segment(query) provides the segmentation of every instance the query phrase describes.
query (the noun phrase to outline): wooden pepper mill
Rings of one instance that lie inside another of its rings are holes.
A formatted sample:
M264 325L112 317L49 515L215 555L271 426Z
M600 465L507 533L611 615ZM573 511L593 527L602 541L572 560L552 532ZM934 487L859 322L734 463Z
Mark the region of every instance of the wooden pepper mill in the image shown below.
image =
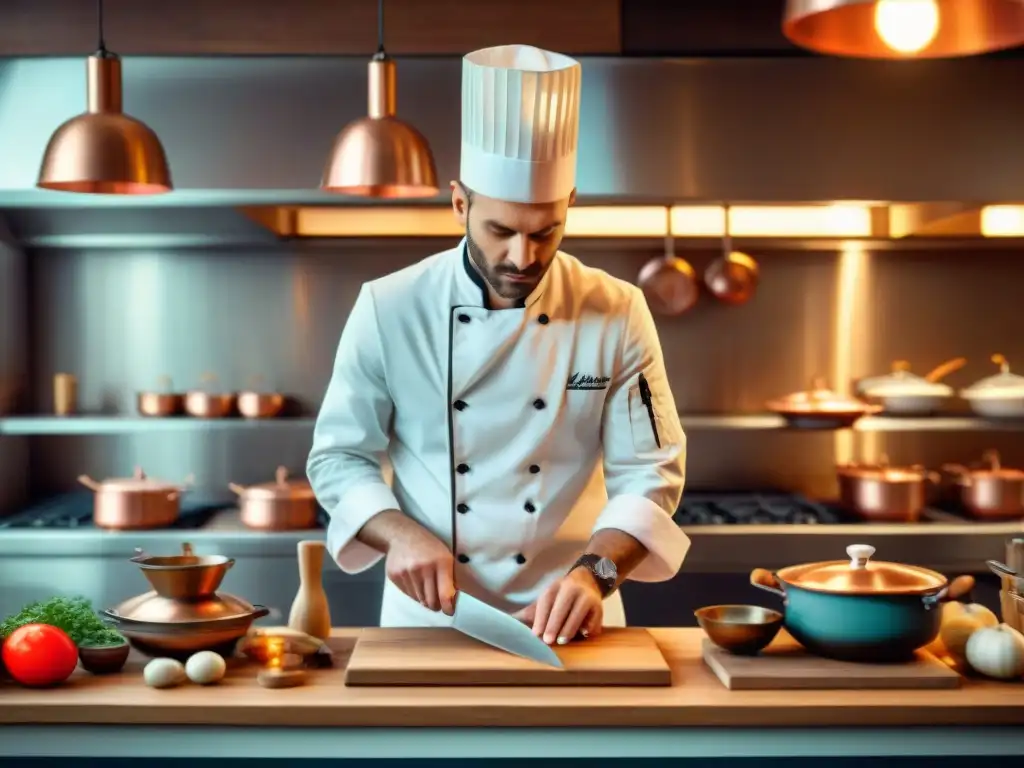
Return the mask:
M322 571L326 548L324 543L319 541L300 541L297 548L300 585L290 611L288 626L293 629L323 640L329 637L331 629L331 621L328 600L323 586Z

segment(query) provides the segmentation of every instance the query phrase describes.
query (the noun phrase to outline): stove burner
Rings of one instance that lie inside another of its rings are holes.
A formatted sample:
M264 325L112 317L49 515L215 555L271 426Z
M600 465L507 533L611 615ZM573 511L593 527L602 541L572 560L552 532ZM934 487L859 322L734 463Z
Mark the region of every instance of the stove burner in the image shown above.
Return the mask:
M93 496L88 493L69 493L43 501L6 518L0 518L0 529L20 528L67 529L91 529L95 528L92 518L93 512ZM189 501L182 500L178 519L168 529L195 529L203 527L217 512L234 506L229 502L222 503Z
M682 526L707 525L794 524L799 525L834 524L842 522L842 516L834 509L799 495L776 492L758 493L697 492L685 494L673 521Z

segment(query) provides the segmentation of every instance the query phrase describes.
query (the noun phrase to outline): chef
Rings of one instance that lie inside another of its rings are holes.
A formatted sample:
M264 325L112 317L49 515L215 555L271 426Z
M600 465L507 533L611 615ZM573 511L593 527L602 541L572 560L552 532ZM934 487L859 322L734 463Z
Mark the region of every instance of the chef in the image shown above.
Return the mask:
M461 168L459 181L452 182L452 211L467 233L457 246L363 285L342 331L333 370L316 423L307 473L319 502L330 515L326 546L343 571L356 574L386 558L381 627L449 626L461 591L521 618L549 644L597 634L603 626L626 625L619 587L624 580L664 581L678 573L690 542L672 519L684 487L686 441L669 387L655 325L639 289L558 250L575 193L581 75L578 61L529 46L509 45L474 51L463 60ZM389 485L380 469L386 455L394 474Z

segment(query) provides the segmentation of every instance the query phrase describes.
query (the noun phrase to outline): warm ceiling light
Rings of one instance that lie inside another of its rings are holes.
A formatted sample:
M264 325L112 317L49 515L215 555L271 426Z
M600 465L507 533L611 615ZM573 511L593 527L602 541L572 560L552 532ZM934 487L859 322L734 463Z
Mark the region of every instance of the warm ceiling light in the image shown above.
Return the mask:
M716 206L679 206L672 209L672 229L675 234L682 237L703 236L721 237L728 233L735 237L870 237L873 233L871 208L865 206L851 205L807 205L803 206L730 206L727 223L724 208Z
M569 237L664 237L666 233L666 217L664 207L646 206L581 206L569 208L564 235Z
M321 188L330 192L367 197L397 199L435 196L439 190L434 159L426 138L412 126L396 117L397 101L397 85L396 64L384 51L383 0L378 0L378 51L369 64L368 92L368 116L349 124L336 138L322 177Z
M79 193L132 195L165 193L173 189L165 152L158 137L148 126L122 112L122 83L121 60L117 55L106 50L103 38L103 0L98 0L99 38L98 51L87 59L87 112L70 119L56 129L45 150L37 185L45 189Z
M961 57L1005 49L1024 44L1024 0L787 0L782 28L786 37L795 44L822 54L880 59Z
M1024 237L1024 205L990 205L982 208L980 226L981 234L985 237Z

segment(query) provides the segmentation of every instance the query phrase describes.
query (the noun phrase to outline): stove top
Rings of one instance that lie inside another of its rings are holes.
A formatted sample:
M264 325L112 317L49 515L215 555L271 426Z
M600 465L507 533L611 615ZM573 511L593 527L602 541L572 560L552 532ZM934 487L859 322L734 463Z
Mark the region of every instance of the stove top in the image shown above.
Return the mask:
M89 492L73 492L51 498L31 506L11 516L0 519L0 529L21 529L30 528L53 529L92 529L96 527L93 521L93 494ZM236 507L234 500L197 500L193 498L181 501L179 516L175 523L164 528L170 530L202 529L217 513Z
M725 492L686 492L673 520L680 526L707 525L780 524L801 525L834 524L847 521L842 511L799 495L780 492L753 492L747 493Z

